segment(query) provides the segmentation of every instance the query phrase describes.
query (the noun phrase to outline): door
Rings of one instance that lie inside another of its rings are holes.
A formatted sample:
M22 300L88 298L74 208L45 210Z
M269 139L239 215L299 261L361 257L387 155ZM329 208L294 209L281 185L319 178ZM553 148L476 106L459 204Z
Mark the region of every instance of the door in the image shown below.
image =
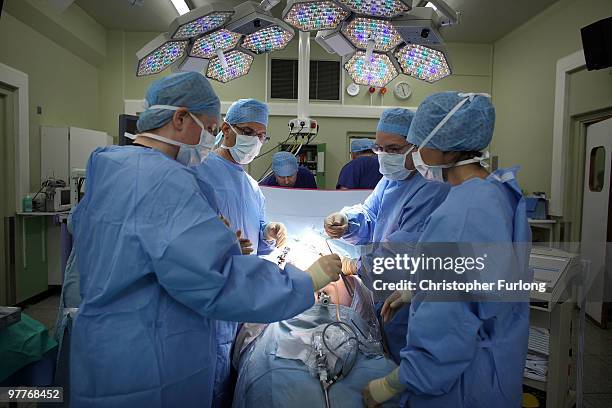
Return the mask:
M581 242L581 252L585 258L591 260L591 272L587 282L587 288L588 292L586 308L586 313L599 323L605 325L603 310L603 301L610 300L605 298L606 294L606 277L610 262L606 263L607 245L612 232L612 228L608 226L612 220L610 213L610 182L612 158L612 118L590 125L587 129L586 146L584 191Z

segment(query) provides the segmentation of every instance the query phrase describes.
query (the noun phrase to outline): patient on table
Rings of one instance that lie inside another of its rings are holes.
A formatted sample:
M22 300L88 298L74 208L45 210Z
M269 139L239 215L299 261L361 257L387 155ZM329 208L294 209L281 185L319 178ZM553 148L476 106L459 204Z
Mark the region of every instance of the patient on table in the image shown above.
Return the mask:
M372 294L356 276L348 276L347 281L354 293L352 299L342 279L331 284L316 294L315 305L294 318L268 325L258 324L244 324L238 334L234 350L233 363L239 372L233 402L233 407L358 407L363 405L361 393L369 381L386 375L396 367L392 361L384 356L380 331L374 310ZM398 401L392 400L383 406L397 406Z

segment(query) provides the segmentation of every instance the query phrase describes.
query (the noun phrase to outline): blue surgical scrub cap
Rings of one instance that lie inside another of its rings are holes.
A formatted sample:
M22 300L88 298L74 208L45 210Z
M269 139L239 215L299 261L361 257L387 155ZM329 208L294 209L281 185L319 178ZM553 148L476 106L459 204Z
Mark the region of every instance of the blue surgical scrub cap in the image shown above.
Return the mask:
M371 150L374 144L374 141L370 139L355 139L351 141L350 151L353 153L354 152L359 152L364 151Z
M426 141L425 147L432 148L443 151L479 151L484 149L490 144L493 134L495 118L495 110L488 95L482 94L450 92L443 92L431 95L424 100L418 108L407 138L409 143L419 146L426 140L428 136L453 110L457 109L437 131L430 140Z
M273 155L272 163L272 167L274 174L281 177L285 177L292 176L296 174L298 170L298 163L296 157L292 154L288 152L282 151L283 152L278 152Z
M377 131L387 133L396 134L405 137L407 136L415 113L405 108L390 108L384 110L378 123Z
M187 108L191 113L207 115L213 117L220 117L220 101L209 82L202 74L195 72L183 72L169 75L153 82L147 91L145 98L145 104L146 110L140 114L137 124L138 131L142 132L161 127L171 120L175 110L157 108L153 109L149 108L156 105L163 105Z
M240 99L231 105L228 110L224 121L231 125L250 122L260 123L267 126L269 113L267 104L254 99Z

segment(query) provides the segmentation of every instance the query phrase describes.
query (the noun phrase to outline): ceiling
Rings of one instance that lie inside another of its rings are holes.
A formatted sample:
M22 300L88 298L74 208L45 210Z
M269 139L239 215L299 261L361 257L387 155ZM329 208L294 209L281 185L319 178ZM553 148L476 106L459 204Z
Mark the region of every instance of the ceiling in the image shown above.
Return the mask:
M446 0L450 6L461 12L461 23L456 26L444 28L442 32L447 42L493 43L548 7L558 0ZM110 29L122 29L130 31L146 31L157 32L166 31L170 23L178 14L169 0L144 0L143 6L131 6L129 0L76 0L77 4L102 25ZM192 4L196 7L210 3L215 0L191 0ZM274 14L279 15L283 8L284 0L273 9ZM224 4L238 5L243 0L224 0Z

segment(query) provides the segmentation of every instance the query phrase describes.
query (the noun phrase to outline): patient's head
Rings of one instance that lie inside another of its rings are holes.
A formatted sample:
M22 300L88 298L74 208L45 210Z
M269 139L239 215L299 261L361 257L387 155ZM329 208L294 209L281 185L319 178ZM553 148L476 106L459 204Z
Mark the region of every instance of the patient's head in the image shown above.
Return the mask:
M343 280L339 280L329 284L323 288L318 292L315 293L315 299L317 299L319 293L323 292L327 294L330 298L330 303L338 304L350 307L352 303L352 299L349 294L346 288L345 284ZM356 283L353 279L355 279L351 276L347 276L347 279L354 287Z

